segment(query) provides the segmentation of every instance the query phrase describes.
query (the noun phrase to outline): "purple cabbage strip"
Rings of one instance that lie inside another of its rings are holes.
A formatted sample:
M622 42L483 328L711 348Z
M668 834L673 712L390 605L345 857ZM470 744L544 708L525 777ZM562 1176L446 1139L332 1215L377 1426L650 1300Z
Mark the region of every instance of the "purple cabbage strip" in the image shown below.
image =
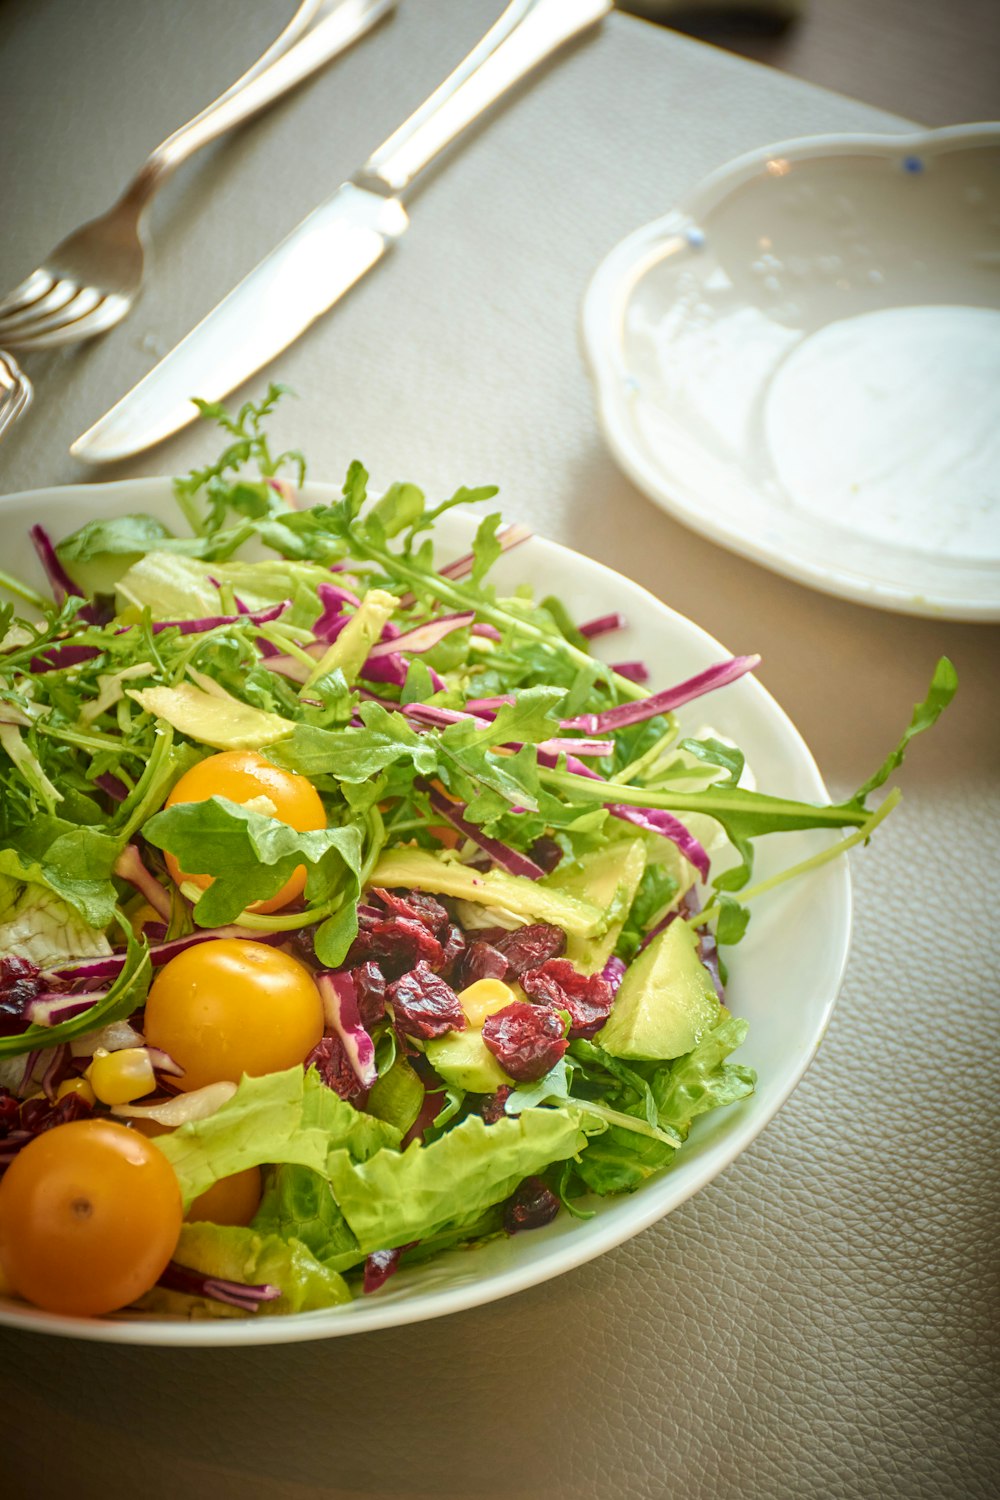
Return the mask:
M316 590L322 605L322 613L312 627L315 636L331 642L346 623L349 616L345 616L344 609L345 603L357 607L361 602L358 596L350 590L334 584L321 583Z
M502 634L496 627L491 624L484 622L476 622L471 627L471 633L498 642L502 641Z
M36 523L29 529L31 539L51 587L56 604L60 606L69 595L80 597L81 591L69 576L59 560L48 533L42 525ZM100 612L94 603L85 603L77 612L78 618L89 624L101 624Z
M30 1052L25 1059L19 1088L22 1091L27 1087L30 1081L36 1065L41 1055L41 1049L37 1049Z
M758 654L732 658L709 668L676 686L597 714L584 714L562 722L561 728L598 734L638 723L662 713L667 713L709 692L727 685L755 668L761 662Z
M368 656L359 674L367 680L385 683L401 687L405 684L409 664L395 651L375 657L373 653ZM446 683L433 668L428 668L434 692L446 689ZM395 646L396 642L386 643Z
M61 564L48 534L43 525L35 524L30 529L30 536L51 588L57 605L61 605L69 595L79 595L80 592Z
M151 630L153 634L169 629L177 629L182 634L203 633L220 626L239 623L265 624L277 619L291 604L291 600L285 600L265 609L250 611L244 607L235 615L219 615L194 619L155 621L151 623ZM134 627L125 626L115 633L125 633Z
M373 646L369 654L368 662L399 650L421 653L431 649L452 632L470 625L474 619L474 613L469 611L436 617L399 634L392 639Z
M482 830L464 819L465 804L453 801L431 786L427 786L429 802L449 823L486 853L495 864L512 874L535 880L543 878L546 871L526 855L484 834Z
M466 708L474 714L484 713L492 717L501 707L513 705L516 701L514 693L498 696L467 700Z
M601 976L609 985L613 994L617 993L627 968L625 962L619 957L613 955L608 958L601 972Z
M51 1055L41 1080L41 1087L50 1102L54 1102L57 1087L69 1069L72 1061L72 1056L69 1046L64 1043L51 1049Z
M327 1027L339 1037L351 1066L359 1081L366 1090L372 1088L377 1080L374 1044L361 1022L354 981L350 973L327 971L317 976L316 981L322 1000Z
M531 529L519 523L511 523L498 529L496 538L502 553L530 539L533 534ZM469 553L437 569L439 576L453 580L461 579L471 573L475 563L475 554ZM400 598L400 606L405 609L416 603L416 595L409 593Z
M271 1284L250 1285L206 1276L170 1260L156 1284L166 1289L197 1297L204 1297L230 1305L247 1312L254 1312L262 1303L275 1300L282 1295L281 1288Z
M43 991L36 995L27 1007L26 1020L31 1024L42 1026L52 1026L60 1022L83 1014L105 998L106 990L83 992L69 995L64 992Z
M619 676L636 683L642 685L649 681L650 673L646 663L641 660L633 660L612 664L611 669Z
M627 621L624 615L616 611L581 624L577 628L580 634L589 640L608 633L627 628Z
M273 945L288 939L285 932L257 932L234 925L213 929L202 929L151 947L150 954L153 965L157 968L188 948L204 942L222 938L236 938ZM110 980L115 978L124 966L126 959L123 953L96 959L85 959L49 970L41 977L49 983L62 983L83 980ZM92 1001L103 997L103 992L90 997Z
M662 836L671 841L697 870L703 881L708 881L710 870L709 856L702 845L680 820L662 809L649 809L622 804L607 804L608 809L615 817Z
M42 673L53 670L62 670L96 658L101 654L98 648L68 644L46 649L44 655L31 658L30 669L35 673Z
M114 801L121 802L127 800L129 793L128 789L120 779L107 771L95 778L95 784L101 787Z
M114 864L114 873L135 887L144 897L147 903L161 917L169 921L172 909L170 896L164 888L146 868L136 845L130 843L123 850Z

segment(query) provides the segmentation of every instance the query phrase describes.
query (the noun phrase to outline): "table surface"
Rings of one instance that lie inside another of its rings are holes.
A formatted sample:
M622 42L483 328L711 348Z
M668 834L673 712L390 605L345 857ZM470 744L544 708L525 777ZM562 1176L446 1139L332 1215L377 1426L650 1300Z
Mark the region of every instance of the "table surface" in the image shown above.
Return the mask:
M632 576L735 649L763 653L762 679L802 729L834 793L849 791L885 755L943 651L957 662L961 695L936 732L915 745L900 778L906 802L855 865L856 927L850 969L830 1031L811 1071L774 1123L715 1183L635 1241L549 1285L439 1322L343 1340L243 1352L114 1348L0 1332L0 1462L15 1494L108 1494L115 1473L148 1496L341 1497L631 1497L986 1497L999 1470L995 1359L996 1124L997 638L995 630L887 615L816 594L717 549L659 512L616 470L601 441L576 336L580 298L591 270L620 236L663 211L713 166L766 141L826 130L900 128L899 119L618 15L479 129L421 192L404 245L281 360L275 373L300 393L279 415L279 437L307 451L314 477L336 478L360 455L378 483L413 477L432 491L496 480L506 512ZM158 262L139 310L103 343L32 359L37 405L0 451L5 491L79 479L67 446L424 97L499 11L498 0L413 0L355 52L237 137L210 149L161 195L152 218ZM229 82L278 28L267 0L132 1L7 0L0 63L7 135L0 287L12 284L57 238L110 201L145 151ZM213 450L213 438L192 429L127 469L127 474L180 473Z

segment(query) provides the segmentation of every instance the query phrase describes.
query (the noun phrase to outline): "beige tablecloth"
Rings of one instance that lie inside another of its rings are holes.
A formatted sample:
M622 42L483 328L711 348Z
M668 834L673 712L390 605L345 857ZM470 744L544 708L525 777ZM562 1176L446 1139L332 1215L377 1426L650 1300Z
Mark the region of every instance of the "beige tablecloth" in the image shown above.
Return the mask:
M400 249L280 362L277 373L300 393L280 414L279 437L306 450L314 477L336 478L359 455L380 483L411 476L433 490L496 480L506 512L634 577L736 649L763 653L762 678L802 729L834 793L849 791L885 753L944 650L962 677L959 700L935 734L915 745L901 778L906 803L856 864L856 929L850 971L829 1034L808 1077L764 1136L716 1182L655 1228L598 1261L529 1293L432 1324L313 1345L216 1353L116 1348L0 1333L0 1469L12 1495L307 1496L778 1500L788 1497L987 1497L1000 1473L995 1395L997 908L996 631L882 614L816 594L718 550L662 515L619 474L602 445L578 348L577 309L589 272L621 235L663 211L708 170L755 144L824 130L898 128L897 119L618 16L515 98L434 176L413 205L413 229ZM78 479L67 446L423 98L499 11L499 0L404 0L397 18L271 114L188 167L155 205L156 270L135 316L100 344L31 359L37 407L0 450L4 491ZM64 233L109 202L147 149L228 83L277 29L289 7L253 0L8 3L0 62L4 104L0 286L7 287ZM215 439L192 430L127 469L129 475L182 471L211 452Z

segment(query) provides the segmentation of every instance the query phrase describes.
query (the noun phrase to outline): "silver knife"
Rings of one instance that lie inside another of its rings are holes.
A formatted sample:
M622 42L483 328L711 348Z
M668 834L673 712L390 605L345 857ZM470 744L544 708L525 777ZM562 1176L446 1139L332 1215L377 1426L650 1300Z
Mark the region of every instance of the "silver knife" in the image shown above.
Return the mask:
M337 301L407 229L409 221L402 200L419 173L473 121L562 44L598 21L612 9L613 0L513 0L484 38L442 84L328 201L315 210L204 318L169 354L103 417L72 444L71 453L85 462L98 464L121 459L153 446L194 420L199 415L191 396L218 401L273 359Z

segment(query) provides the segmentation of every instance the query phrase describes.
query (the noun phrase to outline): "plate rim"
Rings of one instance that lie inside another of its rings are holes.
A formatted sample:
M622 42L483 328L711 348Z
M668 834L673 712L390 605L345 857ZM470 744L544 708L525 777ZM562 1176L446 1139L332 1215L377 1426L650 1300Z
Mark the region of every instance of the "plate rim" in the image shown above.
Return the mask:
M732 535L724 525L714 524L709 509L696 507L660 479L655 463L645 458L633 437L617 393L620 373L614 329L636 278L636 266L649 246L690 219L696 222L773 158L816 159L847 153L878 156L896 151L939 150L957 146L1000 145L1000 120L889 132L832 132L789 138L746 151L708 172L666 212L628 232L602 259L588 281L579 309L579 332L602 433L615 460L641 493L673 518L715 544L805 586L834 597L910 616L971 623L1000 622L1000 581L996 599L970 600L963 593L919 595L884 580L863 578L849 568L814 563L755 541L752 536Z
M826 975L823 1002L806 1047L775 1096L755 1113L734 1119L707 1167L703 1164L670 1195L670 1173L654 1179L667 1188L670 1201L665 1206L654 1193L617 1197L626 1213L608 1216L590 1235L556 1243L542 1264L528 1261L450 1288L431 1288L406 1301L380 1302L362 1298L338 1308L252 1320L188 1321L133 1317L94 1319L58 1315L0 1298L0 1325L56 1336L148 1347L244 1347L303 1342L394 1328L479 1307L539 1285L600 1257L666 1217L699 1191L710 1186L772 1121L795 1091L812 1062L829 1025L849 961L853 923L853 896L849 860L842 858L823 867L833 896L830 907L839 909L836 962ZM83 482L0 495L0 516L29 502L45 525L44 506L67 498L129 495L139 507L144 493L164 499L174 481L164 476ZM571 546L534 534L523 546L538 547L575 567L581 561L611 586L625 585L706 648L727 650L707 631L635 581ZM759 681L749 676L736 685L755 697L786 733L801 759L801 769L816 783L817 797L830 797L815 759L789 715ZM327 503L341 494L341 486L310 480L304 491ZM471 535L479 515L465 507L449 514Z

